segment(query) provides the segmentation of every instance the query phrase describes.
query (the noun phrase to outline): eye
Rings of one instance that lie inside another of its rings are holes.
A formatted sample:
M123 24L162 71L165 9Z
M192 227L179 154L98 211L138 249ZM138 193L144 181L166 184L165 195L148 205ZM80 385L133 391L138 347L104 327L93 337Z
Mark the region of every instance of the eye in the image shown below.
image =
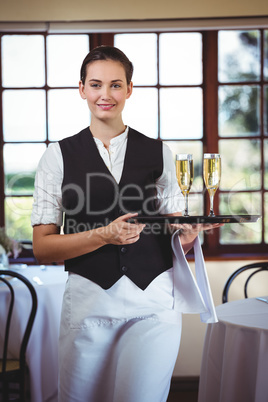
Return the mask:
M112 88L121 88L121 85L119 84L112 84Z
M100 86L100 84L96 83L92 83L91 82L90 87L95 88L99 88Z

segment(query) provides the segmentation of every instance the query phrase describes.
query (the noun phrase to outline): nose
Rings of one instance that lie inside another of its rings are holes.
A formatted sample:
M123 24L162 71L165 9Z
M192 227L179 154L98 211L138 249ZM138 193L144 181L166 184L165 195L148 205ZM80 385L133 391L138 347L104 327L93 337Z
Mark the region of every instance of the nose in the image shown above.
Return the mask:
M103 86L102 89L101 98L102 100L106 100L106 101L111 99L110 88L107 86Z

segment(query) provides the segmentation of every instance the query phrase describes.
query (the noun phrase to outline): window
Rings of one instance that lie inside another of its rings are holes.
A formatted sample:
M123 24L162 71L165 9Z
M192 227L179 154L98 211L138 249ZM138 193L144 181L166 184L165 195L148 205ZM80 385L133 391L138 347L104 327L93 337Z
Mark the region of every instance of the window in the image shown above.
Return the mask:
M32 233L30 222L34 175L38 161L49 143L75 133L89 124L90 118L87 107L78 94L78 86L80 65L89 48L101 44L112 44L124 50L134 65L134 89L132 97L128 101L123 115L126 123L153 138L161 139L169 145L174 155L180 152L193 154L195 177L189 200L189 214L199 215L208 214L208 198L202 179L202 160L204 152L217 152L221 153L223 166L221 185L216 194L215 209L219 214L260 214L263 218L255 224L238 224L226 225L212 235L204 235L204 246L207 255L216 256L222 254L264 254L268 239L268 30L257 29L248 31L230 30L195 32L166 32L95 34L44 34L32 32L28 34L1 34L0 56L1 64L0 72L1 111L0 144L3 152L0 156L0 226L5 225L10 236L20 239L31 239Z
M78 86L80 65L85 55L89 50L89 35L47 35L33 34L28 35L10 34L1 36L1 52L2 80L1 84L2 104L3 167L4 179L4 202L1 206L1 216L4 212L4 220L9 236L22 240L30 240L32 236L32 229L30 223L35 172L38 162L49 143L55 141L79 131L81 126L83 127L89 124L89 113L86 107L78 95Z
M260 214L264 218L255 224L237 225L223 228L220 240L222 244L246 244L259 245L267 241L267 226L268 222L267 213L267 185L266 181L268 160L265 156L267 145L267 51L267 31L255 30L247 31L220 31L218 35L218 81L219 117L218 115L219 151L222 156L224 173L221 184L220 199L220 213Z
M134 86L133 95L127 103L125 121L142 132L154 138L159 138L165 141L173 151L174 161L176 153L189 153L189 147L195 161L195 176L191 193L190 210L193 215L203 215L203 198L201 193L203 189L201 174L202 156L203 120L202 34L195 31L195 33L131 34L117 34L114 38L114 45L125 51L134 64L134 73L133 78Z

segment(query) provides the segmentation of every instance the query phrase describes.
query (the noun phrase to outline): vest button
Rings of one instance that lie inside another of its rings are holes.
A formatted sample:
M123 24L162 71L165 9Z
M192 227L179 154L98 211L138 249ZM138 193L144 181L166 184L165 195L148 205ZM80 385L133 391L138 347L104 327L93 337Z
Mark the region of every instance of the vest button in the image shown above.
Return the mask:
M125 254L127 252L127 248L126 247L122 247L120 251L121 251L121 253Z
M121 272L125 273L126 271L127 273L128 269L126 266L122 266L121 268Z

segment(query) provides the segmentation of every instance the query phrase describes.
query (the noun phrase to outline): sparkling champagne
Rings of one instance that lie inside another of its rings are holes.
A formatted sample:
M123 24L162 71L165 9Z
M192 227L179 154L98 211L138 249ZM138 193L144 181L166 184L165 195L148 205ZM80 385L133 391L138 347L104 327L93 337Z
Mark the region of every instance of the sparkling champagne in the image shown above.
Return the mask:
M193 164L193 160L177 160L176 163L176 170L178 183L183 194L189 193L192 185L194 174Z
M210 198L210 216L215 216L213 209L213 206L214 196L219 186L221 177L221 159L219 154L205 154L204 157L203 173L205 184L209 194Z
M179 186L185 199L185 211L184 216L189 216L188 209L188 195L190 191L192 185L194 174L194 168L193 163L192 154L177 154L176 157L176 173Z

